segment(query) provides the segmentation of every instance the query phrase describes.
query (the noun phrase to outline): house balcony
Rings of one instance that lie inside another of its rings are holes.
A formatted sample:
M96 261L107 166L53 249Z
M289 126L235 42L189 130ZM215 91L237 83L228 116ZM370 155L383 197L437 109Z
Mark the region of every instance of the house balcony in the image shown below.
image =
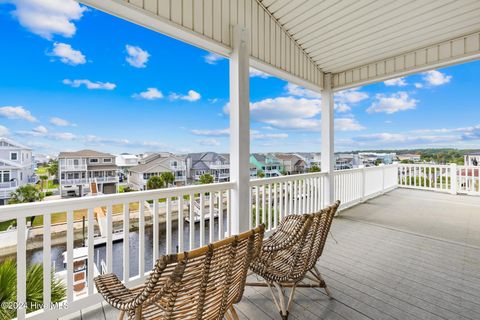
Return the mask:
M214 170L223 170L231 168L229 164L213 164L208 166L211 168L209 169Z
M324 254L318 263L335 297L332 301L320 291L312 293L301 288L292 312L299 319L320 317L327 319L345 319L426 318L466 319L480 311L475 295L479 294L476 275L480 270L480 238L475 230L480 230L480 218L477 214L480 198L460 194L480 195L478 183L478 167L419 165L393 165L334 171L334 198L342 201L341 210L333 222L332 235L328 238ZM36 262L43 263L45 275L49 273L65 247L65 265L55 265L55 275L62 279L67 289L68 310L43 310L27 314L27 318L40 319L63 316L72 313L82 314L83 318L94 317L109 319L117 316L117 312L105 304L97 305L101 298L92 285L94 276L104 272L114 272L129 286L139 285L148 275L154 262L161 255L195 248L232 235L230 194L236 183L228 182L75 199L0 207L0 215L6 219L17 219L18 229L16 252L20 275L25 274L25 266L36 256L44 257ZM261 221L267 221L267 235L274 231L285 215L315 212L328 204L325 188L328 176L324 172L250 180L250 209L243 216L251 228ZM244 298L237 306L242 319L272 319L276 314L266 288L247 288ZM81 222L74 220L73 212L83 210L87 213L86 256L89 262L84 289L79 290L75 284L74 254L82 245L74 242L74 232L81 232ZM43 216L43 248L26 250L35 239L25 236L25 221L27 216ZM55 226L55 232L65 232L62 236L51 232L51 214L66 211L65 223ZM125 230L130 230L129 237L112 233L113 221L121 221ZM199 210L199 230L194 223L183 222L190 215ZM106 247L105 251L95 250L99 236ZM208 212L223 212L214 220L208 220ZM147 233L152 237L153 247L142 240ZM97 211L103 207L106 220L100 220ZM19 279L20 290L25 290L25 281ZM190 198L200 205L189 207ZM129 204L129 210L118 209L124 204ZM48 301L50 292L46 289L44 299ZM122 241L127 241L131 245L123 246ZM120 257L113 252L121 252Z
M86 171L87 169L87 165L85 162L84 164L72 165L74 164L69 165L65 164L60 164L59 167L60 171Z
M90 182L105 183L118 183L119 181L119 177L117 176L110 176L108 177L98 177L90 178Z
M171 170L174 171L185 171L186 169L186 165L184 164L179 164L175 166L170 166Z

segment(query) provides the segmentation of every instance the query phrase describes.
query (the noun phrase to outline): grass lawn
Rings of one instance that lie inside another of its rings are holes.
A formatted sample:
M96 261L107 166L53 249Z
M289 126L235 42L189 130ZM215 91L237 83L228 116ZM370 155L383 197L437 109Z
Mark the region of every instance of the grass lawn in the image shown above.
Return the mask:
M0 222L0 231L4 231L8 229L7 228L15 221L13 220L7 220L9 221L4 221Z
M35 171L37 175L48 175L48 167L40 167L35 170Z

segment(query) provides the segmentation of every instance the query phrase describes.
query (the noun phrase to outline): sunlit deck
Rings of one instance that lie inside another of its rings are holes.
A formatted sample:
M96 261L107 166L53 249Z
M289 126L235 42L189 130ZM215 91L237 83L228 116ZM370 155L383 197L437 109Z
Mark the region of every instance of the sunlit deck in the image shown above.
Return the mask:
M480 197L470 197L404 189L398 189L341 212L335 220L323 255L318 265L335 297L330 300L321 290L309 289L299 289L291 315L293 319L478 319L480 308ZM271 299L268 289L247 287L242 302L236 306L242 319L280 319ZM117 313L110 306L100 304L72 315L67 319L116 319Z

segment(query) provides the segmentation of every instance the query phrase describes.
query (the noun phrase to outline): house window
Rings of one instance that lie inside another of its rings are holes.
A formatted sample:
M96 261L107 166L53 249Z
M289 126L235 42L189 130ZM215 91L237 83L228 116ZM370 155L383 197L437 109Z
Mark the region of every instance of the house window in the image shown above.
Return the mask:
M96 158L93 158L88 161L91 163L97 163L100 161Z
M0 176L0 182L9 182L10 180L10 171L0 171L1 175Z
M14 161L18 160L18 153L16 152L12 152L10 155L10 160Z
M74 159L73 162L74 165L77 166L79 165L79 160L78 159Z
M104 158L103 161L105 163L111 163L112 161L112 159L110 158Z
M177 161L172 161L171 165L174 167L177 167Z

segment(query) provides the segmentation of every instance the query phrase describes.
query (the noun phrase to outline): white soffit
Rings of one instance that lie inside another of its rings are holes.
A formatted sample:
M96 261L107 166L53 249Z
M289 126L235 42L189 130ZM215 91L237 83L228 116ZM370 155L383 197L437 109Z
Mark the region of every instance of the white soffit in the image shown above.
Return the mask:
M263 4L319 67L324 72L333 74L333 85L336 89L350 87L440 66L474 59L479 57L480 1L476 0L291 0L259 0Z

